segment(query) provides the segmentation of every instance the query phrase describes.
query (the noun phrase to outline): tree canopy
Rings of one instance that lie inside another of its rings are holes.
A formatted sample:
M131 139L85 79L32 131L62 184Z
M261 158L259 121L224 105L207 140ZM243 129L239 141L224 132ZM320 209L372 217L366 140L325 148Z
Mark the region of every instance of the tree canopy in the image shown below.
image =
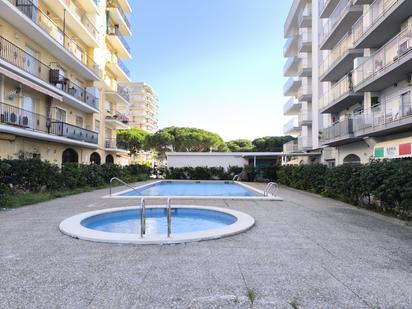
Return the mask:
M142 129L138 128L131 128L133 129L129 129L119 130L117 133L117 139L120 140L125 141L128 145L129 150L132 154L136 154L137 153L141 150L147 148L146 143L148 138L151 134L148 132Z
M182 127L168 127L158 131L148 138L148 142L147 145L151 148L161 153L168 151L183 152L198 152L221 151L227 151L226 144L220 136L214 133L202 129Z
M234 140L226 142L227 148L228 146L229 151L234 152L250 152L254 151L254 147L253 142L247 139L237 139L239 140Z
M294 137L290 136L268 136L264 137L258 138L252 141L252 142L254 146L254 151L257 152L282 152L283 150L283 144L284 144L295 139Z

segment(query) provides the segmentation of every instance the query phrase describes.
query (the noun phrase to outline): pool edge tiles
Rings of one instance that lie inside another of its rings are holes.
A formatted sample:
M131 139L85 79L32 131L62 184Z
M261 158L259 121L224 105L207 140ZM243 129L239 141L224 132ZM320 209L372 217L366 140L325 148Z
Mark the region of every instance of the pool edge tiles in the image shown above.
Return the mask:
M135 244L172 244L194 242L217 239L232 236L240 233L245 232L254 226L255 222L254 218L247 214L236 210L205 206L185 205L174 205L174 208L179 208L209 210L218 212L236 217L237 220L232 224L220 228L196 232L172 234L170 238L165 235L152 235L141 238L139 234L116 233L104 232L91 229L84 227L81 222L90 217L113 212L118 212L124 210L139 210L141 207L122 207L88 212L76 215L66 219L60 223L59 228L62 233L77 239L106 243ZM147 209L154 208L164 208L164 206L151 206Z
M167 198L189 200L195 199L206 200L214 199L245 200L258 200L279 201L283 201L282 197L276 196L264 196L264 192L252 186L242 182L236 181L203 180L175 180L172 179L168 180L161 180L155 181L136 187L133 189L128 189L109 195L103 196L103 198L131 199L141 198L150 199L165 199ZM179 183L212 183L231 184L235 184L241 187L246 190L258 195L245 196L247 195L127 195L135 190L144 190L151 187L164 183L170 183L168 182Z

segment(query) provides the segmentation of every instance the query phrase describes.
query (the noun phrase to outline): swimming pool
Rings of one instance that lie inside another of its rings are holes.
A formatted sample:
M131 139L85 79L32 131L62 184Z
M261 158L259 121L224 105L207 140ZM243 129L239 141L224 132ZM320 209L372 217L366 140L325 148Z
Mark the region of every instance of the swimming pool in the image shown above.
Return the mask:
M243 183L231 181L197 181L163 180L144 185L133 189L129 189L115 194L111 197L124 198L147 197L179 197L208 198L212 197L217 198L252 198L279 199L276 197L270 197L264 196L263 192Z
M241 212L230 209L219 208L215 207L177 205L172 207L170 223L171 232L168 236L167 212L164 206L151 206L145 209L145 221L140 220L141 211L140 207L126 207L87 212L66 219L60 225L60 230L65 234L80 239L101 242L147 244L160 244L188 242L215 239L233 235L247 230L254 225L253 217ZM144 222L145 232L141 234L141 222Z

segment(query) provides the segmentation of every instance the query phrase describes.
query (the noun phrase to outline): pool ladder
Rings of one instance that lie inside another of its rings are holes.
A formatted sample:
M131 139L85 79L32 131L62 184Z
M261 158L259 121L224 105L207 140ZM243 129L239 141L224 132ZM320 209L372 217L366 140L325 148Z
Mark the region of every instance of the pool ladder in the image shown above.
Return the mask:
M268 196L270 195L276 197L279 190L279 185L277 183L273 182L269 182L266 187L264 191L264 196Z
M121 179L117 177L114 177L110 179L109 194L110 198L112 195L112 182L116 180L117 181L121 183L131 189L137 192L138 192L136 188L134 187L133 187Z
M141 201L140 212L140 237L142 237L143 238L146 233L146 199L142 197ZM167 237L170 238L172 229L171 228L171 197L167 198L166 216L167 224Z

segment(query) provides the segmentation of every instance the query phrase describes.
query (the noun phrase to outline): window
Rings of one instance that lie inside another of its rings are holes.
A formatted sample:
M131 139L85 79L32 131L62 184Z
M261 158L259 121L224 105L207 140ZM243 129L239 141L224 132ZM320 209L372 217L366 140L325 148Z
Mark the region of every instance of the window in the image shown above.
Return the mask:
M83 117L79 116L76 116L76 126L81 127L83 127Z
M66 111L62 109L58 108L56 108L56 120L63 122L66 122Z
M99 120L95 120L95 132L98 132L99 134L100 130L100 121Z

